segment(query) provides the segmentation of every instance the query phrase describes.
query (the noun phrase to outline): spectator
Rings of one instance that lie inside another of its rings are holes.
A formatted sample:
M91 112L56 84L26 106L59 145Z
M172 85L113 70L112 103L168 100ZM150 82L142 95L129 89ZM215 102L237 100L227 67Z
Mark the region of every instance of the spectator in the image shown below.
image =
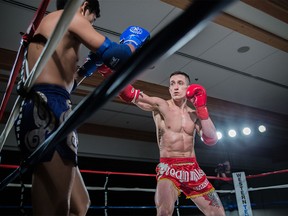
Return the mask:
M235 194L229 193L218 193L224 207L226 214L226 216L229 216L231 211L233 211L236 207L236 201ZM232 178L231 165L229 161L226 161L222 163L219 163L215 169L216 176L218 177L227 178ZM234 190L234 188L233 181L216 180L214 183L216 189L219 190Z

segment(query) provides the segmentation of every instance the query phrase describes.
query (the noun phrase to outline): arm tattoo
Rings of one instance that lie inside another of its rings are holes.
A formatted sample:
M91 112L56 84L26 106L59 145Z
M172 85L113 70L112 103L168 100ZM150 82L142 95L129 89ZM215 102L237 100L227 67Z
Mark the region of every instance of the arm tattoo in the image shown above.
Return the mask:
M215 191L213 191L207 194L203 195L204 199L210 202L209 204L210 206L214 206L219 208L222 207L222 204L218 195Z

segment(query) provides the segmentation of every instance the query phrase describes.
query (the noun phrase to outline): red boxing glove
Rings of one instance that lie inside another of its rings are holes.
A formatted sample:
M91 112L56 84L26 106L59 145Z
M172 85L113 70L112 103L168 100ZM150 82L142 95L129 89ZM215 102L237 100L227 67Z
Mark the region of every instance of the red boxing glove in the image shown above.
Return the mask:
M191 101L193 104L196 110L196 113L200 120L205 120L209 118L209 115L207 107L206 108L207 96L206 91L204 87L200 85L196 84L192 84L187 88L186 95L187 99Z
M119 94L119 97L123 100L127 102L131 102L135 103L135 102L138 98L140 94L140 90L136 89L131 85L129 85L123 89ZM99 72L102 76L106 78L107 77L111 75L114 71L104 64L103 64L97 68L97 72Z
M130 84L124 88L119 94L119 97L123 100L127 102L131 102L135 103L138 98L140 94L140 90L138 89L136 89L131 85Z
M110 76L113 72L113 70L109 68L109 67L104 64L103 64L97 68L97 72L99 72L102 76L106 78L106 77Z

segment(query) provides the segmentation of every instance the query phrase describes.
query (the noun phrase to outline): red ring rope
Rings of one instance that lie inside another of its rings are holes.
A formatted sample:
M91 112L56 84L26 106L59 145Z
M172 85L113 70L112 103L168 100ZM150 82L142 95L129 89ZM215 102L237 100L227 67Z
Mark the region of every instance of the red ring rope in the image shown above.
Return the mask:
M99 174L112 175L120 175L139 176L143 176L154 177L157 175L155 174L136 173L124 172L120 172L104 171L86 170L81 169L80 172L83 173ZM273 171L259 174L253 175L247 175L246 178L248 179L266 176L275 174L288 173L288 169L284 169L284 170ZM0 163L0 168L12 169L16 169L20 166L17 165L1 164ZM234 180L231 178L227 178L211 176L207 176L208 179L216 179L220 180L229 181Z

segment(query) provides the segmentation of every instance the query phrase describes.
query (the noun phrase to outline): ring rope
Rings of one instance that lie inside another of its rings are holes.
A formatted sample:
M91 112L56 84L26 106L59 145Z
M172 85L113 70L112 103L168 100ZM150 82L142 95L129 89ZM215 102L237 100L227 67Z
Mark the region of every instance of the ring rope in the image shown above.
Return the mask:
M111 187L107 188L107 191L128 191L147 192L155 192L156 190L157 189L142 188L134 187L134 188L116 187ZM257 191L262 190L277 189L281 189L288 188L288 184L281 184L283 185L278 185L263 187L259 187L255 188L252 187L248 188L248 191ZM106 190L106 188L104 187L97 187L91 186L87 186L85 187L89 190L97 191ZM235 193L235 190L215 190L216 192L221 193ZM6 186L13 187L21 187L21 184L15 183L10 183ZM30 188L33 186L30 184L24 184L25 187Z
M29 76L25 82L24 87L28 92L42 71L47 62L50 58L54 52L58 44L62 38L70 23L77 9L78 9L82 2L81 0L75 1L68 1L64 11L51 36L47 42L38 60L35 64ZM0 153L1 151L10 131L13 126L20 108L20 102L21 104L20 96L18 96L12 110L9 118L1 135L0 140Z
M122 191L126 190L131 191L140 191L151 192L155 192L155 189L139 188L134 188L112 187L108 188L109 175L121 175L130 176L151 177L156 177L156 174L139 173L123 172L100 171L95 170L91 170L81 169L80 172L82 173L95 174L106 175L106 179L103 187L92 187L87 186L88 189L93 190L107 190ZM270 175L280 174L284 173L288 173L288 169L283 169L285 170L281 170L263 173L252 175L247 175L246 178L250 179L254 178L263 177ZM279 185L263 187L252 188L252 187L248 188L248 191L253 191L269 189L277 189L288 188L288 184L281 184L283 185ZM1 164L0 163L0 168L7 169L16 169L20 167L19 165ZM207 176L208 179L221 180L225 179L234 180L231 178L226 178L210 176ZM235 193L235 190L217 190L218 192L223 193ZM20 185L21 184L17 184L9 183L9 186L15 187ZM24 186L30 187L32 186L28 184Z
M155 206L90 206L89 209L154 209L157 207ZM179 205L178 208L181 209L197 209L199 208L195 205ZM0 206L0 208L19 208L19 206L15 206L16 205L12 206ZM278 203L276 202L271 203L273 204L284 205L286 206L287 204L287 202L282 202ZM32 206L30 205L25 205L24 208L32 208ZM252 203L251 206L256 207L257 205L258 204ZM235 208L237 208L236 204L235 207L233 206ZM176 209L176 206L175 207Z
M237 0L227 0L209 1L209 5L207 2L200 0L194 0L191 4L187 10L186 10L157 34L147 43L142 47L140 51L131 56L119 69L105 80L93 91L79 103L66 119L49 138L48 138L27 158L22 162L21 166L22 172L27 171L30 165L37 163L43 155L54 147L58 143L64 139L70 132L82 124L97 110L105 104L108 100L114 96L130 82L137 75L158 59L167 58L198 34L202 30L203 30L211 19L227 6ZM0 183L0 191L9 183L19 176L18 170L15 170ZM170 35L168 39L166 35ZM176 31L180 34L175 34Z
M104 171L90 170L85 169L81 169L80 172L83 173L97 174L110 175L116 175L135 176L140 176L145 177L143 176L150 177L156 177L156 174L139 173L123 172ZM246 178L249 178L247 179L262 177L277 174L288 173L288 169L282 169L284 170L279 170L268 172L257 174L251 175L247 175ZM9 169L16 169L20 167L19 165L5 164L0 164L0 168ZM230 178L227 178L211 176L207 176L208 179L217 180L223 180L230 181L234 179Z

